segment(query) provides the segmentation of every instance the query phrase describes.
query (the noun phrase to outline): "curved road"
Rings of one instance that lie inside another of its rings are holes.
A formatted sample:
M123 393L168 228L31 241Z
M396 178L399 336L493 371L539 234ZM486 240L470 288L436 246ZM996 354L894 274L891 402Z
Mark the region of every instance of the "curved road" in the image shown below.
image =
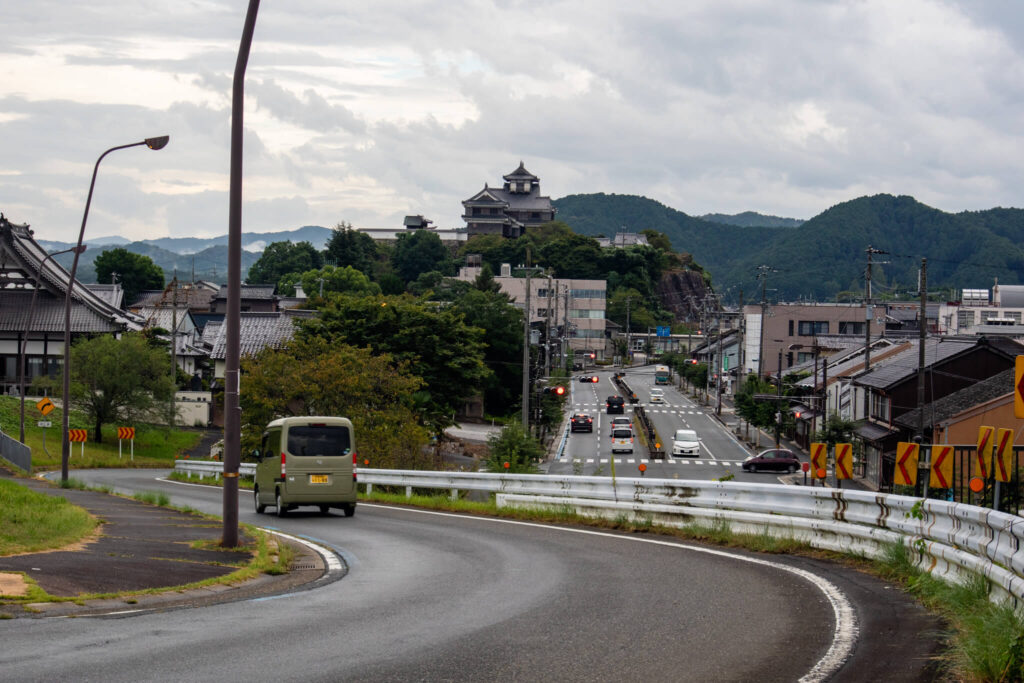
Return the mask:
M5 681L273 680L278 681L538 680L695 681L720 680L819 680L830 654L852 652L832 680L917 680L936 639L919 633L936 625L898 592L865 575L821 561L718 551L654 536L624 535L363 504L353 519L297 510L284 519L255 515L244 495L241 520L309 537L338 550L349 569L345 578L324 587L273 598L117 618L25 619L0 622L0 670ZM155 480L152 470L75 472L74 477L127 490L169 491L174 503L219 515L220 490ZM768 562L795 568L822 578L813 581ZM845 603L851 610L837 621Z

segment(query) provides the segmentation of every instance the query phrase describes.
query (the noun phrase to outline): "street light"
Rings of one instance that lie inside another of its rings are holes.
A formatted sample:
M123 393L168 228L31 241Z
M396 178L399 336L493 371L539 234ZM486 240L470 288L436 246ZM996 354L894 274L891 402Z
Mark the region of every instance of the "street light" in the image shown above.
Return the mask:
M25 333L21 345L19 357L20 371L19 377L20 389L20 443L25 444L25 404L26 352L28 336L31 332L34 321L34 311L38 294L41 284L41 276L48 260L58 255L75 251L80 253L86 249L85 245L49 253L43 260L37 273Z
M111 152L137 146L145 146L153 150L159 150L165 147L169 140L169 136L158 136L134 143L112 147L101 154L97 160L93 172L82 221L65 295L64 328L62 407L62 447L61 482L67 482L70 452L69 431L70 386L70 316L71 298L88 215L98 170L101 161Z

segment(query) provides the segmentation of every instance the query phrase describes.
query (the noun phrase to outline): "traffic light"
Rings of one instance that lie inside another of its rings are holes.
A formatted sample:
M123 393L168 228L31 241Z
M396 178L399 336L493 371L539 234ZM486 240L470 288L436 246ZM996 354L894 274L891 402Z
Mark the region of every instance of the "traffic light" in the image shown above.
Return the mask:
M593 352L592 351L589 355L589 357L592 361L593 360L596 358L596 354Z
M563 396L566 390L564 386L559 385L551 387L546 387L542 390L544 394L553 394L559 397Z

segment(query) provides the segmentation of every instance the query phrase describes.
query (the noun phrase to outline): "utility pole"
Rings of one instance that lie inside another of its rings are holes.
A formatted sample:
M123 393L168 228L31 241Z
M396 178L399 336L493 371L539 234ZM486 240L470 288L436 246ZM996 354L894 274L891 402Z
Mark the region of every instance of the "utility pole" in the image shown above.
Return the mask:
M927 316L926 312L927 292L927 258L922 258L921 264L920 287L919 340L919 355L917 396L918 412L918 426L917 433L923 444L924 434L925 376L925 346L927 334Z
M722 338L721 315L721 308L720 303L716 307L717 352L716 353L717 362L716 379L716 391L717 395L716 406L716 415L721 415L722 397Z
M872 291L871 287L872 273L872 258L874 254L883 254L888 253L881 250L875 249L869 245L866 250L867 256L867 265L865 273L865 284L866 288L865 297L865 359L864 372L867 373L870 369L870 354L871 332L870 328L873 315L872 306ZM865 388L863 401L864 407L864 414L865 420L870 416L870 393Z
M522 427L525 433L529 434L530 372L530 326L531 312L530 308L531 290L531 276L534 270L542 269L530 266L530 251L527 247L526 256L526 265L516 269L526 272L526 285L524 319L524 338L523 361L522 392L522 408L521 415Z
M631 348L630 321L630 313L631 297L627 297L626 300L627 309L626 330L626 339L627 341L626 356L629 360L629 366L631 367L632 363Z
M767 299L766 295L767 289L766 284L768 272L775 270L765 264L758 267L759 272L757 277L761 282L762 286L761 297L761 315L758 360L758 377L764 377L764 360L763 360L765 348L764 341L765 330L767 318Z
M739 314L737 360L737 379L733 389L733 396L737 395L742 389L743 381L745 373L745 324L744 301L744 294L741 288L739 291Z
M562 347L562 370L567 372L568 368L569 332L570 334L568 309L569 309L570 288L567 284L563 286L564 295L563 324Z
M778 412L775 427L775 447L777 450L780 446L780 442L782 417L782 349L780 345L778 355L777 399L776 406Z
M177 368L176 354L177 352L177 303L178 285L175 267L172 283L173 290L172 299L172 319L171 342L171 379L175 386L171 393L170 402L169 421L169 425L173 428L175 421L175 399Z
M551 320L552 300L551 293L552 281L550 269L547 273L547 285L546 294L547 300L545 312L545 333L544 356L544 363L545 377L550 376L550 360Z

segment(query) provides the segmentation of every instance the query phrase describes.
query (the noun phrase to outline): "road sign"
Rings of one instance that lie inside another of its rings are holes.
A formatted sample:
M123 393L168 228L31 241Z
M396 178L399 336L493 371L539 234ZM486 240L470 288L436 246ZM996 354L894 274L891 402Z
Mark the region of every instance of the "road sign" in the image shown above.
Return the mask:
M1024 355L1017 355L1015 361L1014 392L1014 405L1015 417L1020 418L1024 418Z
M835 447L835 475L837 479L848 479L852 478L852 443L837 443Z
M813 475L818 478L825 478L818 473L825 471L827 466L827 443L814 442L810 446L811 468Z
M933 445L931 448L931 469L929 486L931 488L946 489L951 488L953 460L953 446L947 445Z
M45 416L54 410L55 406L49 398L44 398L39 401L36 404L37 409Z
M135 427L118 427L118 439L134 439L135 433Z
M656 336L661 337L667 337L671 336L671 328L668 326L657 326L656 330Z
M52 427L52 423L51 421L47 421L39 420L41 421L37 421L37 426L43 428L47 428Z
M994 471L996 480L1000 482L1009 482L1013 467L1012 461L1013 455L1014 429L998 429L996 440Z
M916 483L920 447L917 443L899 442L897 445L897 451L894 472L894 484L914 486Z
M83 429L68 429L68 437L69 441L74 442L85 442L87 438L87 430Z
M995 431L993 427L987 426L981 426L979 429L976 458L976 475L986 480L989 476L994 442Z

